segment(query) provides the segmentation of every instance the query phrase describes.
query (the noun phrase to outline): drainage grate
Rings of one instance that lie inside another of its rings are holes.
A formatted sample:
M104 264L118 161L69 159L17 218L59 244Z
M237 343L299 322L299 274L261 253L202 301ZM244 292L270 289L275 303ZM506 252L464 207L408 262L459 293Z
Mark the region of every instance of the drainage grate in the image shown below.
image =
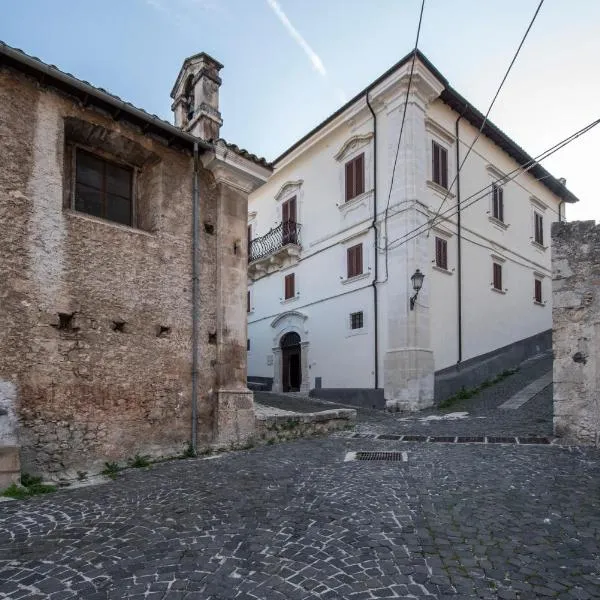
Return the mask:
M486 439L482 436L476 436L472 437L464 436L460 436L456 439L458 443L484 443Z
M390 434L380 434L377 439L384 440L400 440L402 437L402 435Z
M434 442L441 442L454 443L456 438L455 436L435 436L429 438L429 441Z
M495 444L497 443L504 444L502 443L515 444L516 442L516 438L514 437L500 437L488 436L487 438L487 442L491 444Z
M408 460L407 452L391 451L358 451L354 452L349 452L346 454L345 461L376 461L397 462L406 463Z
M429 436L415 435L406 435L403 437L403 441L422 442L423 442L427 441L428 437Z
M518 440L519 444L550 444L550 440L548 438L542 437L519 437Z

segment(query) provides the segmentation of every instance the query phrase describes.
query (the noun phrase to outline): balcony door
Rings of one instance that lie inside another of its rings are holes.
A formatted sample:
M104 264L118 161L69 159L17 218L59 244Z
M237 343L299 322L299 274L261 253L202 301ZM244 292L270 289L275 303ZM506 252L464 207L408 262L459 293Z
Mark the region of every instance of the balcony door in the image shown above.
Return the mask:
M295 196L282 203L282 245L288 245L286 244L296 243L296 224L297 220L296 205L296 198Z

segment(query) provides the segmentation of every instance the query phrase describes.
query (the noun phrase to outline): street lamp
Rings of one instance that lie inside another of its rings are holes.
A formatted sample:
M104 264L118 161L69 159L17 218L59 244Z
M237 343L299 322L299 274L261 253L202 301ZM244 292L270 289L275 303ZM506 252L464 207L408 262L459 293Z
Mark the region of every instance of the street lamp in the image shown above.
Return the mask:
M412 284L415 291L415 293L410 299L410 309L413 310L419 292L422 287L425 275L417 268L415 272L411 277Z

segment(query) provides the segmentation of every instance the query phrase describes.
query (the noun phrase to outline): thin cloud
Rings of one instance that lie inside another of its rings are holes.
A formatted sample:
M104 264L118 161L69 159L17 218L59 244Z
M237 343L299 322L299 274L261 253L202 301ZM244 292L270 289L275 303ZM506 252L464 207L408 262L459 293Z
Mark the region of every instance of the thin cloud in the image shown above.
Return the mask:
M278 18L291 36L298 44L308 57L315 70L323 77L327 77L327 72L322 61L290 21L276 0L266 0L268 4Z

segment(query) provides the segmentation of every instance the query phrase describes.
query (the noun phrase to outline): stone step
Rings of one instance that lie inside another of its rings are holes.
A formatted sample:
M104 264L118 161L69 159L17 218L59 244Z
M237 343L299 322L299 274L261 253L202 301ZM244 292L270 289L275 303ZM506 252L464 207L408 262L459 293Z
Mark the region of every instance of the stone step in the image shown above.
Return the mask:
M13 483L19 483L21 474L20 469L20 446L0 446L0 491L8 487Z

